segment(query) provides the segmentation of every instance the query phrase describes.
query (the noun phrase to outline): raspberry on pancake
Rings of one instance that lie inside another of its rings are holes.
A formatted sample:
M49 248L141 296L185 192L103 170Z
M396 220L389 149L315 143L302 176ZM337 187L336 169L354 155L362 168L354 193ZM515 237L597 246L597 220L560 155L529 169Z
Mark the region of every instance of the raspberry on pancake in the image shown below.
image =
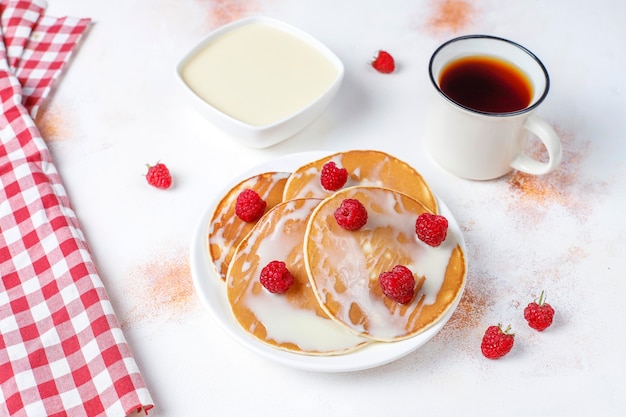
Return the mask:
M248 222L236 216L236 201L241 192L247 189L254 190L266 204L266 211L282 201L283 190L290 173L286 172L267 172L252 176L240 182L229 190L218 203L209 222L208 233L208 244L209 256L219 277L225 279L229 264L233 254L238 244L253 227L256 221Z

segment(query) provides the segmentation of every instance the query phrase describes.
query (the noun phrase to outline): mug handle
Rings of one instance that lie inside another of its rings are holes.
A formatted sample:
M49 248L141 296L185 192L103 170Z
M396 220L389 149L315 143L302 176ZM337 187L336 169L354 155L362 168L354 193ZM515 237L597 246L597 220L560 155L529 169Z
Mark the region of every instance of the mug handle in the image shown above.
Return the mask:
M536 135L546 148L548 153L549 158L547 162L541 162L532 158L523 152L511 163L511 167L517 170L527 173L537 175L547 174L552 171L560 164L562 157L562 148L560 139L556 133L549 124L542 119L532 113L525 122L523 127Z

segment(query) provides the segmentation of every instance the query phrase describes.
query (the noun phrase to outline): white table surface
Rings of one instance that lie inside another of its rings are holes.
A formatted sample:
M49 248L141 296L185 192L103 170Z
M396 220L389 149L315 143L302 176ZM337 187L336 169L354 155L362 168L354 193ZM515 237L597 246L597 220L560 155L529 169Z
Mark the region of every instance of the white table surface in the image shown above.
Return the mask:
M94 23L37 122L50 147L124 331L156 404L149 416L228 416L261 415L288 416L409 414L414 415L518 415L619 416L626 410L626 338L624 312L626 289L626 174L625 24L626 3L618 0L486 1L456 0L407 1L290 1L113 0L107 1L49 0L48 14L94 18ZM460 305L448 324L427 344L400 360L364 372L322 373L298 370L276 364L244 348L218 326L194 292L189 263L190 243L201 216L227 182L252 166L297 151L376 148L399 156L417 168L457 218L467 243L469 264L467 288ZM430 88L426 66L434 48L454 36L482 32L515 40L535 52L550 71L552 91L538 112L561 134L565 157L559 170L539 179L512 174L490 182L472 182L456 178L437 167L423 150L422 133ZM305 30L329 46L346 65L344 84L328 110L303 132L272 148L260 150L241 147L192 110L175 79L175 64L209 31L233 20L258 14L274 17ZM480 354L480 340L486 327L499 322L512 325L517 338L511 354L494 362ZM523 308L544 289L557 314L553 326L541 334L529 328L523 318ZM175 187L165 192L145 184L145 164L163 160L174 174ZM367 63L379 48L395 55L399 69L392 75L378 74Z

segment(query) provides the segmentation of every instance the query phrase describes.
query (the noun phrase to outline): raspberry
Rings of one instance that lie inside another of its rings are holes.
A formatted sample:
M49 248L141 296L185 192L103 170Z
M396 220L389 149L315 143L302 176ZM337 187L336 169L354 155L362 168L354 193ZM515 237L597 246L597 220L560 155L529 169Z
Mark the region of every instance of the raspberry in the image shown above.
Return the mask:
M395 69L395 62L393 57L386 51L380 50L374 59L371 64L378 72L385 73L392 73Z
M414 297L415 279L412 272L406 267L402 265L397 265L389 272L384 272L379 275L379 282L383 292L386 296L395 301L402 304L408 304Z
M257 192L251 189L245 189L237 196L235 210L236 215L242 220L246 222L255 222L264 214L267 204L258 194Z
M481 350L484 356L489 359L497 359L505 355L510 352L514 344L514 334L510 333L509 332L511 328L510 324L504 331L502 327L499 323L497 326L489 326L484 335L481 344Z
M337 191L346 184L348 177L348 173L347 169L337 167L336 162L329 161L322 167L320 179L322 185L324 189L331 191Z
M166 165L159 162L153 166L147 164L148 170L146 176L147 181L150 185L160 189L166 189L170 187L172 183L172 178L170 173Z
M285 293L293 284L295 280L293 276L287 268L285 262L274 260L266 265L261 271L260 276L260 282L266 289L272 293Z
M529 303L524 310L524 317L527 321L530 327L539 331L543 331L552 324L555 311L550 304L545 303L544 291L542 291L538 301Z
M354 231L363 227L367 223L368 214L366 209L361 202L355 199L344 199L334 213L334 216L338 224L343 228L347 230Z
M446 239L448 227L448 220L443 216L427 213L421 213L416 220L415 229L416 233L419 239L425 243L433 247L437 247Z

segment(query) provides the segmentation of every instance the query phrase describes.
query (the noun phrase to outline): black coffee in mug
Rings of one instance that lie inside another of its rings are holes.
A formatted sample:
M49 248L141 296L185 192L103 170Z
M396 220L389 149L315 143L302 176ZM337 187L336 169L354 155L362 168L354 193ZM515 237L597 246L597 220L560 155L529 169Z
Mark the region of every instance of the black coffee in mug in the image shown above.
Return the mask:
M508 113L523 110L531 104L533 93L532 84L523 71L511 63L495 57L485 56L468 56L453 61L443 68L439 80L439 86L442 92L453 101L467 108L482 112L493 113Z

